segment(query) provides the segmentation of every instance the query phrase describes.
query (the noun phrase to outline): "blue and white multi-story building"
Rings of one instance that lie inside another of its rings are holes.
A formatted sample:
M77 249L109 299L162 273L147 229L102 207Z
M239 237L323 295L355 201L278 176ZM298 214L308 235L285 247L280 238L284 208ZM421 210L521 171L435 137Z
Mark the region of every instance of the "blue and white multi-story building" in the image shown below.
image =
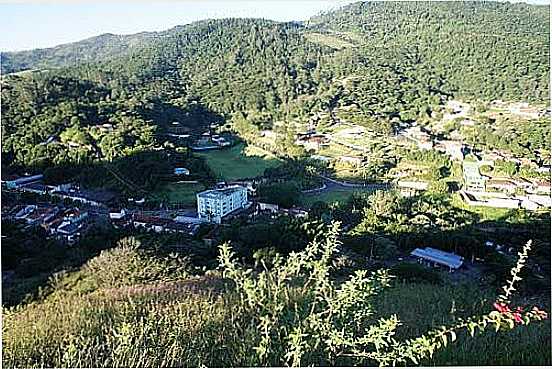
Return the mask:
M221 223L222 218L235 210L246 207L248 202L247 197L247 188L240 186L233 186L220 189L216 189L204 191L197 194L197 200L198 214L200 219L210 222Z

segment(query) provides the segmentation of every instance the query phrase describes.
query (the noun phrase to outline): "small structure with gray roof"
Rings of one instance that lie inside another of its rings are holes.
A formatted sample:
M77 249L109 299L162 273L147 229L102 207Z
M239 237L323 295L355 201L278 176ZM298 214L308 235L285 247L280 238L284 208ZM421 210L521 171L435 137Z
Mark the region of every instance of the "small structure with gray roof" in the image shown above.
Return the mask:
M419 262L425 262L429 264L440 265L448 267L450 272L454 271L462 266L464 258L458 255L440 250L428 247L424 249L417 248L411 252L411 255L417 257Z

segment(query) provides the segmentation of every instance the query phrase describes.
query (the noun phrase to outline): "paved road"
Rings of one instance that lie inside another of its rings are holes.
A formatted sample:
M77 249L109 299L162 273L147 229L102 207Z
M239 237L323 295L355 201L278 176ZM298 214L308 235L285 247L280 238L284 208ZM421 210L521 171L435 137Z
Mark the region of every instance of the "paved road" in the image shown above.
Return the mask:
M339 189L349 189L353 188L366 189L371 189L375 190L382 189L382 190L391 188L391 185L387 183L366 183L362 184L356 183L351 183L343 181L340 181L321 175L324 181L326 188L322 191L329 191Z

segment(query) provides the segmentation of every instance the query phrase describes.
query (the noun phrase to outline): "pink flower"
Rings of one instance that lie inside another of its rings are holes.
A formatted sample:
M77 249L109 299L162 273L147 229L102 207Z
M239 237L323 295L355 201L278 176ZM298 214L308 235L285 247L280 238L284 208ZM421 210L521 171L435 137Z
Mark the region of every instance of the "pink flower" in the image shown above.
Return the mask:
M524 322L523 321L521 315L521 314L516 312L512 314L514 318L515 322L520 323Z
M498 312L502 313L506 313L510 312L510 309L506 304L498 302L495 302L493 305Z
M548 318L548 314L544 311L539 309L540 308L534 307L533 306L532 312L539 316L542 319L546 319Z

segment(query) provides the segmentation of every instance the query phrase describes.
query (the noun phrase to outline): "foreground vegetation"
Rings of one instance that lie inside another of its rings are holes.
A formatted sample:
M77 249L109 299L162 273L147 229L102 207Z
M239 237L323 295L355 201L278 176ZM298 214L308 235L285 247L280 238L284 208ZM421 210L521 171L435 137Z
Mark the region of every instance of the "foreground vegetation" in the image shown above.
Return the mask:
M56 274L38 300L3 311L3 364L7 367L157 367L321 365L396 364L403 362L440 365L517 364L550 365L550 353L542 345L550 334L550 325L538 322L545 314L531 309L534 304L542 306L542 300L528 302L519 319L515 313L492 311L495 292L468 286L439 286L396 281L384 270L370 274L365 271L355 272L347 282L338 283L332 276L340 270L331 264L336 247L335 228L318 237L302 252L291 254L287 261L276 255L263 261L251 270L237 265L228 246L220 247L221 271L194 277L199 272L189 262L176 256L154 257L134 239L123 239L115 249L104 251L75 272ZM470 339L469 330L432 330L439 326L452 327L474 315L491 326L473 326L477 336ZM508 289L502 301L510 301L512 291ZM422 340L412 340L429 330ZM494 325L509 332L495 332ZM491 351L493 355L479 355Z

